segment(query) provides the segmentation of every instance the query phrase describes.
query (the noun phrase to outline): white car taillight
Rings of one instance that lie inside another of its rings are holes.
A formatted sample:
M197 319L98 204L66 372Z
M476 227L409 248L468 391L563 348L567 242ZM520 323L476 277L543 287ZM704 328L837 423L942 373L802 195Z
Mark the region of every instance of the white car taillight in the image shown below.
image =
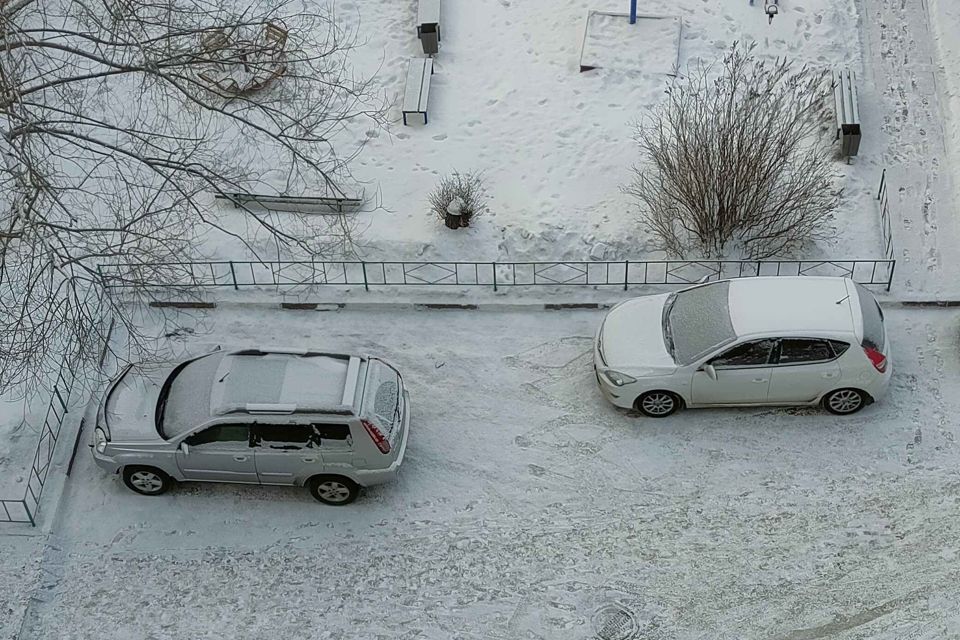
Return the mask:
M887 357L877 350L870 347L864 346L863 349L865 354L878 372L883 373L886 371L887 363Z

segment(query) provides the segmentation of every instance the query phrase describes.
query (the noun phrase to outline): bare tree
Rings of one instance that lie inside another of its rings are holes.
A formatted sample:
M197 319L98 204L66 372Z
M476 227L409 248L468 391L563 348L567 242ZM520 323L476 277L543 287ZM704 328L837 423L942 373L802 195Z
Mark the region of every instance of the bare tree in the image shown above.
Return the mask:
M98 266L114 262L124 270L156 281L176 277L182 268L171 264L197 258L201 238L218 233L261 257L266 246L274 255L341 256L351 250L353 230L347 218L246 211L247 229L225 222L210 205L210 193L271 190L290 194L339 195L350 181L349 163L362 147L363 131L384 125L386 103L368 80L356 78L348 61L358 43L357 32L331 10L321 12L283 0L0 0L0 154L0 297L0 391L44 373L45 363L71 362L96 350L104 310L112 311L134 336L138 334L125 306L99 291Z
M723 257L733 248L749 258L763 258L788 252L829 233L827 224L841 197L830 161L827 132L829 82L825 72L805 66L797 70L785 58L772 61L757 58L752 47L735 46L723 59L718 73L711 67L699 63L666 90L667 100L638 125L636 136L642 155L642 164L634 168L634 181L623 189L638 200L642 224L661 241L663 249L676 256Z

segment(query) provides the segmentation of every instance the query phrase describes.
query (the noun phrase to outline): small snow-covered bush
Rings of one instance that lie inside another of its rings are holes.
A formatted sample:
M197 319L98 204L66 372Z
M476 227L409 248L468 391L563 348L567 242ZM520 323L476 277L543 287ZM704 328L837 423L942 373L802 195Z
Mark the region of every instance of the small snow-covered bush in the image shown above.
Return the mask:
M486 203L487 193L481 173L472 171L463 173L455 171L450 175L443 177L429 197L429 204L432 211L450 228L456 228L468 226L473 219L487 210Z
M658 239L663 250L680 257L728 257L734 251L746 258L758 259L787 252L830 234L828 222L841 197L831 159L829 130L824 124L830 119L829 80L824 70L805 66L797 69L786 59L770 60L754 55L754 46L734 46L716 70L702 63L668 87L666 100L641 121L635 136L643 158L625 192L635 198L640 210L640 223Z

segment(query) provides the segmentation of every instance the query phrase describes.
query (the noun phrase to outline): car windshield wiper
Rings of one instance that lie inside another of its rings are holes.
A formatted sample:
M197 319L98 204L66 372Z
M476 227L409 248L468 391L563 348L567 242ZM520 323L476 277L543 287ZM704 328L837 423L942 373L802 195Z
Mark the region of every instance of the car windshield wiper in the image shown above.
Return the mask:
M194 361L190 360L179 365L173 370L164 382L158 397L155 415L155 425L158 433L162 438L166 438L162 428L165 410L172 384L175 379L187 365Z
M664 308L662 319L662 328L669 354L675 359L675 350L671 327L670 326L670 313L676 301L677 295L675 294L671 294Z

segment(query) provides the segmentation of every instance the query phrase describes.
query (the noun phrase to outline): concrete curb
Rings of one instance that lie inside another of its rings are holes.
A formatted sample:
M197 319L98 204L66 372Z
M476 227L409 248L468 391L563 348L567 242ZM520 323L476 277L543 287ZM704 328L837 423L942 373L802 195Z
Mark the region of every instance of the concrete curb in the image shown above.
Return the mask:
M202 301L178 301L172 302L154 301L149 304L154 308L167 308L181 310L204 310L238 308L255 308L319 312L342 311L464 311L494 311L498 312L519 311L595 310L608 309L621 301L616 300L605 302L580 302L558 303L549 302L505 303L499 302L483 303L396 302L392 301L342 302L338 303L316 302L272 302L252 301L245 302L233 301L222 302Z
M602 310L609 309L623 300L592 302L547 302L543 301L519 302L490 302L460 303L413 301L405 301L321 302L236 301L152 301L150 307L184 310L204 310L238 308L255 308L318 312L345 311L473 311L504 312L584 310ZM911 300L879 299L882 308L914 308L937 309L960 308L960 300Z

